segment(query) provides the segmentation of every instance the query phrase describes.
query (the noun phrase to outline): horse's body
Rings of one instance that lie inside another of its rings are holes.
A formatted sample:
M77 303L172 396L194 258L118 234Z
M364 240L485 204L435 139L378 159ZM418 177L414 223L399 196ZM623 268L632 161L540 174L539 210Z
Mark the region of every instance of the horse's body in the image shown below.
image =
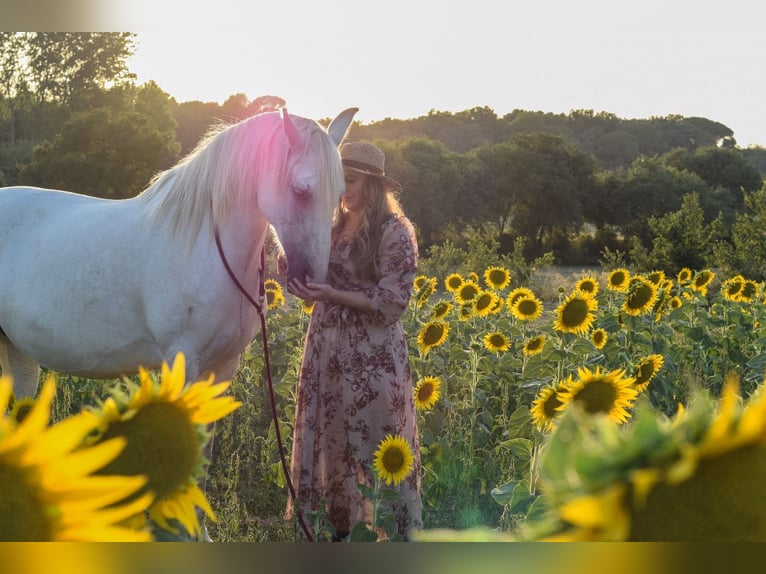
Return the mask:
M260 255L269 224L273 227L286 253L289 277L324 279L327 268L332 214L344 186L338 148L356 110L342 112L325 132L316 122L275 113L261 114L209 137L193 154L159 177L144 193L127 200L105 200L59 191L17 186L0 190L0 368L14 378L17 395L34 395L40 365L55 371L93 378L108 378L137 372L139 365L152 370L182 351L186 355L189 379L213 372L219 380L232 377L239 363L239 355L260 328L257 312L240 293L223 265L213 235L218 230L225 256L241 283L253 294L258 294Z

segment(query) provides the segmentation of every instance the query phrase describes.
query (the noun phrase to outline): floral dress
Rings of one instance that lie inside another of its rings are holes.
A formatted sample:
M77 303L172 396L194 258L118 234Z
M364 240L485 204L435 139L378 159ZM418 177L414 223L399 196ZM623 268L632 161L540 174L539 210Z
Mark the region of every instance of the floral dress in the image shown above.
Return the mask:
M349 532L357 522L370 521L370 509L358 488L357 483L373 484L373 454L387 434L401 435L409 442L415 457L414 470L396 488L401 498L391 505L399 532L406 537L408 530L421 527L420 456L408 348L401 320L412 293L418 255L414 229L405 216L393 216L383 223L379 263L381 277L378 282L356 279L350 257L351 245L340 242L332 246L327 282L340 290L363 290L371 301L372 312L363 312L323 301L315 304L306 338L298 387L291 462L291 475L303 513L325 509L329 520L339 532ZM294 515L292 501L288 501L287 517Z

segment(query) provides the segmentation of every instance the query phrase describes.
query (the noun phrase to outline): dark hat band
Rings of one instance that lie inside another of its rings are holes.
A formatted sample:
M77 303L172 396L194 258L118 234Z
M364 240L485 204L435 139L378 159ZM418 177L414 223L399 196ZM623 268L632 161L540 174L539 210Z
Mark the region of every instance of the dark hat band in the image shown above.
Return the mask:
M349 167L367 172L376 175L384 176L383 170L375 166L366 163L348 159L342 159L342 164Z

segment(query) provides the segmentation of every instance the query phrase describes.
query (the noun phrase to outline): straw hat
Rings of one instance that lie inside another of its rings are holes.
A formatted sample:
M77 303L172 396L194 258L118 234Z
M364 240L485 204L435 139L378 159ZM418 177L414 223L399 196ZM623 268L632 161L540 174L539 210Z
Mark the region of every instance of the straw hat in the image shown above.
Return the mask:
M401 189L401 185L399 182L385 174L385 154L381 149L371 143L361 142L345 143L340 150L341 157L343 166L354 171L375 177L381 178L397 189Z

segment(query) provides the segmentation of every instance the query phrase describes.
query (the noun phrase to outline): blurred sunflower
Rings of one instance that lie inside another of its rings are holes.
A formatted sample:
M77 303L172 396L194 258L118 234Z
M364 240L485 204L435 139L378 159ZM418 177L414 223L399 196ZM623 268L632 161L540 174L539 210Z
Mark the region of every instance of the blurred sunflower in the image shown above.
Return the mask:
M442 321L432 321L425 324L418 335L418 344L423 354L427 354L430 349L441 345L446 341L449 331L449 323Z
M433 308L430 316L432 321L438 321L446 317L452 310L454 306L451 302L447 301L439 301Z
M661 287L665 280L665 275L664 271L660 270L656 270L646 274L645 278L659 288Z
M410 473L414 467L414 456L410 446L406 439L400 435L395 435L388 434L381 442L378 447L373 456L373 465L375 472L379 479L390 485L397 485L405 479Z
M413 281L413 287L415 291L422 289L422 288L428 280L428 276L420 274L416 276Z
M315 304L315 301L310 301L303 299L301 299L301 303L300 305L301 309L304 313L309 314L313 313L314 308Z
M651 380L664 364L664 359L662 355L656 354L652 354L641 360L636 367L635 381L633 385L635 390L640 393L644 391L648 386Z
M575 404L588 414L602 414L612 421L618 423L625 423L630 417L628 410L636 399L637 391L632 388L635 379L631 377L625 377L625 370L614 370L606 373L598 367L593 371L585 367L577 369L578 378L574 379L570 376L563 382L558 394L562 404L557 410L563 411Z
M435 292L436 288L437 280L436 278L427 278L418 289L415 297L416 303L416 307L420 308L424 306Z
M682 298L678 296L674 296L670 298L668 302L668 306L671 311L679 308L682 307L683 303Z
M148 531L135 531L119 525L122 521L145 510L152 502L151 493L140 496L125 504L119 504L125 497L132 496L146 484L144 476L97 476L93 474L111 461L125 448L125 439L117 439L89 448L79 448L83 440L98 424L97 416L84 412L49 426L51 406L55 396L55 378L51 376L44 381L39 397L21 422L11 421L5 414L11 393L12 383L9 377L3 375L0 379L0 541L34 542L39 541L151 541Z
M13 400L9 413L9 417L11 422L16 425L20 424L29 414L37 402L33 397L23 397L22 398Z
M594 278L590 276L585 276L578 280L575 285L575 290L580 291L584 295L592 297L596 297L599 291L599 286L598 281Z
M452 293L459 304L464 304L471 301L478 296L481 290L476 281L474 281L469 279L464 281L457 290Z
M559 396L557 387L545 387L539 393L531 405L530 412L533 422L537 428L542 431L546 431L552 428L555 420L560 414L558 409L562 406L562 402Z
M478 274L474 272L470 272L468 278L468 280L472 281L477 284L478 284L479 280L479 278Z
M543 314L543 303L534 295L532 296L524 296L517 298L512 307L511 308L511 312L514 317L521 321L532 321L537 319Z
M754 301L758 296L759 290L759 284L752 280L746 279L743 288L738 299L742 302L746 303L750 303Z
M491 332L486 334L483 340L486 349L492 352L498 353L507 351L510 347L510 339L500 332Z
M484 273L484 280L487 287L497 291L501 291L509 285L511 278L509 271L504 268L493 266L486 269Z
M464 280L460 274L456 273L452 273L446 277L444 283L446 290L453 293L459 289L462 284Z
M611 271L607 278L607 286L611 291L623 292L627 291L630 274L628 270L624 268L619 268Z
M458 316L460 321L466 321L470 319L474 316L473 306L470 301L460 305Z
M721 287L721 293L724 299L731 301L740 301L739 297L745 286L745 278L741 275L737 275L724 281Z
M275 287L265 289L266 298L267 302L267 307L269 310L273 310L282 306L285 304L285 300L283 291L280 285L277 283Z
M630 279L626 297L622 305L622 310L627 314L633 316L638 316L651 310L658 297L658 291L655 285L640 275L636 275Z
M500 298L491 292L482 290L472 301L474 315L478 317L484 317L490 314L496 307L496 301Z
M691 281L693 274L692 270L688 267L684 267L678 272L677 277L678 284L683 286L687 284Z
M523 354L526 356L532 356L541 353L547 340L545 335L538 335L527 340L522 350Z
M438 377L427 376L422 378L418 381L414 390L414 399L415 407L419 410L427 410L433 407L440 397L441 381Z
M553 327L555 330L567 333L582 334L586 333L590 328L595 318L594 312L597 308L598 304L596 300L590 297L585 297L577 292L573 292L559 305L555 311L556 316L553 323Z
M721 399L717 406L705 395L696 396L691 408L670 424L648 409L637 414L642 418L618 436L610 435L598 441L589 436L588 447L580 436L567 436L566 447L575 457L579 455L602 461L597 474L610 476L610 480L595 480L584 470L562 469L571 482L582 486L558 501L556 511L565 525L563 531L547 540L687 542L766 542L766 499L762 496L763 482L766 477L766 395L762 390L745 402L739 397L736 379L728 377L724 385ZM545 485L555 499L557 482L544 477ZM573 424L564 430L577 434L579 429ZM554 444L549 452L560 452L559 444Z
M601 349L605 346L608 339L608 334L603 328L599 328L594 330L591 334L590 338L592 343L596 349Z
M525 297L532 298L536 298L535 293L530 289L526 287L518 287L510 292L506 299L506 305L508 310L512 312L513 305L515 304L518 299Z
M277 290L277 289L281 290L281 286L279 282L275 279L271 278L268 278L264 280L264 289L267 290Z
M690 285L693 290L698 292L705 297L709 286L715 278L715 273L706 269L697 272L693 278Z
M92 439L91 444L100 444L116 437L127 439L127 446L118 457L104 468L101 473L127 476L148 475L148 481L144 490L153 494L155 501L149 509L150 517L163 529L178 534L168 521L177 520L191 536L200 536L202 532L196 509L200 508L214 521L215 516L204 494L196 485L204 472L203 449L208 439L206 427L237 409L241 404L232 397L224 394L230 385L229 381L214 384L214 377L186 385L185 357L181 352L175 358L172 368L163 362L160 383L156 383L152 375L142 368L139 373L140 386L129 381L127 394L116 392L104 402L97 414L100 419L98 434Z

